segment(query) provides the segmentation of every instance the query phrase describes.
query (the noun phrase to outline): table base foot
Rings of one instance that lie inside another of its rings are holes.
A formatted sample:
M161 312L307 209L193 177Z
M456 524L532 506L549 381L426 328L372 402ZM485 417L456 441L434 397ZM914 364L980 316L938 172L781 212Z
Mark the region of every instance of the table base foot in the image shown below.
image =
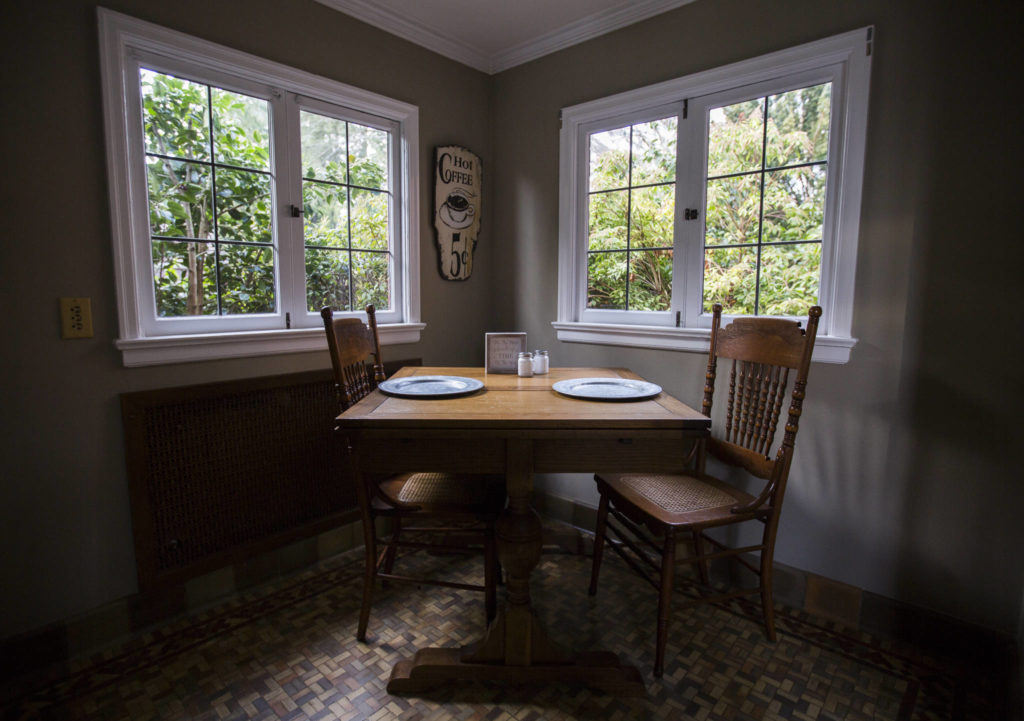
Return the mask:
M394 667L387 685L388 694L413 695L425 692L450 681L498 681L516 683L549 682L556 681L584 684L615 695L626 696L645 696L646 690L641 675L635 667L621 663L614 653L598 651L580 653L568 659L566 663L518 666L464 661L468 651L460 648L434 648L419 649L412 660L399 661Z

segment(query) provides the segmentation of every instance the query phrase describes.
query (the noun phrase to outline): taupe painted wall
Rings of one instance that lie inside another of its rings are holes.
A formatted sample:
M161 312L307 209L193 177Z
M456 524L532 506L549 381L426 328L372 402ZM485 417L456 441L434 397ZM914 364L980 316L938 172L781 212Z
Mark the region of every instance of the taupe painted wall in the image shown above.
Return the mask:
M118 396L122 392L330 367L327 352L127 369L113 345L117 327L105 166L95 2L19 0L3 4L3 188L5 228L0 246L0 294L9 339L3 352L3 468L0 484L0 638L88 610L137 591ZM484 221L474 277L461 284L440 280L433 238L431 199L433 146L454 143L465 145L482 157L486 174L492 158L488 76L362 24L311 0L117 0L104 7L416 105L420 108L421 266L423 337L417 345L386 348L389 358L421 357L432 364L479 364L489 317L493 198L485 179ZM96 337L88 340L61 341L56 300L63 295L91 297Z
M502 288L516 302L501 323L528 331L532 346L548 347L554 365L622 365L654 380L691 405L700 403L704 358L697 354L560 343L549 323L556 316L558 221L558 109L869 25L876 28L853 334L860 339L848 365L814 364L776 558L784 563L1009 633L1018 627L1024 565L1019 551L991 553L1001 546L1020 550L1024 536L1018 521L1024 500L1020 472L1011 473L1008 458L1024 439L1011 407L1023 399L1018 363L1005 353L1021 346L1021 322L1010 315L1021 289L1019 229L1011 220L1013 168L1020 167L1020 143L1005 79L1021 70L1019 47L1008 28L1021 28L1020 3L986 6L986 16L963 16L967 3L700 0L675 11L499 74L494 89L498 263L507 280ZM592 482L584 475L541 479L553 493L597 504Z
M480 363L483 331L526 329L532 346L549 347L554 365L626 365L697 404L703 360L700 355L559 343L552 332L557 290L558 110L562 107L871 24L877 28L853 333L861 339L847 366L814 365L777 557L785 563L1009 633L1018 632L1024 576L1021 556L991 550L1022 547L1020 475L1004 460L1024 443L1013 406L1023 398L1019 370L1008 351L1021 349L1021 324L1014 315L1022 259L1010 182L1022 166L1012 83L1022 58L1010 31L1021 27L1020 3L986 4L986 16L964 16L968 3L787 0L701 0L659 17L490 78L305 0L121 0L106 7L420 106L423 319L429 324L420 344L387 349L391 357L422 356L427 363ZM5 233L0 243L0 302L11 338L2 355L3 464L0 479L0 638L92 609L136 590L118 402L120 392L328 367L326 352L125 370L113 345L116 329L94 2L15 0L1 9ZM485 221L473 280L448 284L438 278L430 222L430 149L442 143L462 143L483 156L485 175ZM59 340L57 297L91 296L97 336L89 340ZM587 502L593 490L587 477L544 478L551 489Z

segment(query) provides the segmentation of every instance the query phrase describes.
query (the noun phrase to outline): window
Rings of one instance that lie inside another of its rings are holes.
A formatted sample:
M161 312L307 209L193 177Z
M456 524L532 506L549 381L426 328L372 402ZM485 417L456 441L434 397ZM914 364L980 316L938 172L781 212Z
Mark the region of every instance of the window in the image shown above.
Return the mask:
M119 303L120 347L126 366L318 349L325 344L319 310L324 305L357 316L369 302L377 306L383 343L410 342L419 338L418 254L416 206L417 108L100 9L100 20L109 172Z
M712 304L721 302L727 315L763 315L802 318L810 305L821 304L825 312L815 360L845 362L855 341L850 336L871 43L867 29L563 110L561 148L559 315L555 324L560 340L706 351Z

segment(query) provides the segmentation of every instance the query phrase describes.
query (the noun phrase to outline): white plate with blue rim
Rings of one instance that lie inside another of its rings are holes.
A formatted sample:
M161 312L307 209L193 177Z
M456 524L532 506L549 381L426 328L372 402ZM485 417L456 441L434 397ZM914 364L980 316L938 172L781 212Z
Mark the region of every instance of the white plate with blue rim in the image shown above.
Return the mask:
M662 392L662 388L656 384L640 380L616 378L579 378L555 382L551 388L559 393L570 397L590 400L607 401L626 401L643 400L655 397Z
M455 376L428 375L407 377L386 380L377 385L381 391L389 395L408 398L431 398L454 397L468 395L484 387L483 382L477 379Z

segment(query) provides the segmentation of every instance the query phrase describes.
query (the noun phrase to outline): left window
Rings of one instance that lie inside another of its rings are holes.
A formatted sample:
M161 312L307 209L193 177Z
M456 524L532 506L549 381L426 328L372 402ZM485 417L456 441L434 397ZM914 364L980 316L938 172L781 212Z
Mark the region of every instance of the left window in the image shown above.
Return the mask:
M416 341L420 332L415 205L418 111L412 106L101 9L100 24L110 187L120 326L119 344L126 366L313 350L324 345L319 309L325 305L357 317L368 303L377 306L383 343Z

